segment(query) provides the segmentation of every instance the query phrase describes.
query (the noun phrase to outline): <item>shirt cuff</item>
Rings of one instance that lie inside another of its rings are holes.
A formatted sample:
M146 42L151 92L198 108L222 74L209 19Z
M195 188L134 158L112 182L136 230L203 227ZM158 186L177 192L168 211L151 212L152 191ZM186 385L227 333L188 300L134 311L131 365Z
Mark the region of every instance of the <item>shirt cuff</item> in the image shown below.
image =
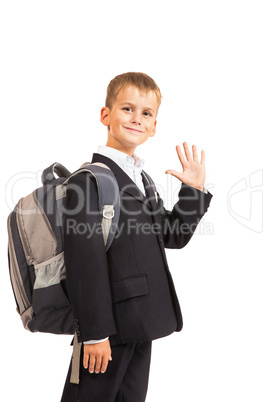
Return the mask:
M100 343L105 341L110 338L108 337L103 339L97 340L92 340L82 342L85 344L91 344Z

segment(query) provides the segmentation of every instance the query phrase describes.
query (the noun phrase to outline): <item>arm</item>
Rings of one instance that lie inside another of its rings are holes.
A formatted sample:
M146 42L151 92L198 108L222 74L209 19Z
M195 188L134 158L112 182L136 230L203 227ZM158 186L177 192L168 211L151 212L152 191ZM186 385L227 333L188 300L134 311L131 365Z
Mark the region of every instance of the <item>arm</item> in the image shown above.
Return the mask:
M206 193L183 183L178 195L179 201L176 203L171 211L165 209L163 202L158 193L158 198L161 220L161 230L164 246L167 248L183 248L190 240L200 220L207 210L212 196L210 192Z
M184 146L186 160L179 146L176 146L176 150L183 169L183 173L173 170L167 170L166 173L170 174L183 182L179 194L179 201L176 203L171 212L165 209L161 198L159 198L161 217L162 234L165 248L182 248L188 243L194 232L200 220L207 210L212 196L204 187L205 177L205 152L201 150L201 160L199 164L197 153L197 149L194 144L192 148L193 152L193 158L185 141Z
M67 208L64 229L64 242L66 269L66 275L68 292L72 305L74 315L76 322L76 328L79 343L90 339L101 340L117 332L116 329L112 309L112 303L108 270L108 263L101 228L101 217L98 209L97 194L97 189L95 181L89 174L80 174L69 181L67 192ZM93 345L87 345L88 350L105 347L107 353L107 343L109 346L109 340Z

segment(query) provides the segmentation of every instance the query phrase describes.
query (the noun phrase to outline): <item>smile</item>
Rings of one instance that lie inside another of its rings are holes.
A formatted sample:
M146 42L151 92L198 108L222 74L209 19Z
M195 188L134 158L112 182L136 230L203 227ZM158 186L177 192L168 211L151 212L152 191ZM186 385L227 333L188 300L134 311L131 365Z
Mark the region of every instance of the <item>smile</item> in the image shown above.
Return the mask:
M142 133L142 131L136 130L131 128L125 127L127 129L133 132L140 133Z

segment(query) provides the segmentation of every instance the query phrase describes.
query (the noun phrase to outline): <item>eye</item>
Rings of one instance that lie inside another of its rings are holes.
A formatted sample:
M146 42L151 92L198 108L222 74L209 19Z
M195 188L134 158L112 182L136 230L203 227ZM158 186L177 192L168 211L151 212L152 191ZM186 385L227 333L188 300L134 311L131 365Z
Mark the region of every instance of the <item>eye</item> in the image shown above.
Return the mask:
M148 115L146 116L151 116L151 113L149 112L145 112L143 113Z
M123 110L125 110L130 111L131 109L131 107L124 107Z

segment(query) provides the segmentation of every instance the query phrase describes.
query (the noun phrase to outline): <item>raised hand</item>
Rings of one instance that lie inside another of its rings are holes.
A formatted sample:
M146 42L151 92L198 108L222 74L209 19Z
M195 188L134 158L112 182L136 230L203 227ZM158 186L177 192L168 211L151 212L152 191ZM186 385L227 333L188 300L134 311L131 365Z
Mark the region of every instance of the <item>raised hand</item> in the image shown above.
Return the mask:
M176 150L180 161L182 166L183 172L181 173L175 170L168 169L165 173L170 174L176 177L181 181L189 186L194 187L204 192L205 174L205 152L203 149L201 152L201 159L199 163L198 158L197 149L196 145L192 145L192 152L193 156L192 157L186 141L183 144L186 160L184 156L179 145L176 146Z

